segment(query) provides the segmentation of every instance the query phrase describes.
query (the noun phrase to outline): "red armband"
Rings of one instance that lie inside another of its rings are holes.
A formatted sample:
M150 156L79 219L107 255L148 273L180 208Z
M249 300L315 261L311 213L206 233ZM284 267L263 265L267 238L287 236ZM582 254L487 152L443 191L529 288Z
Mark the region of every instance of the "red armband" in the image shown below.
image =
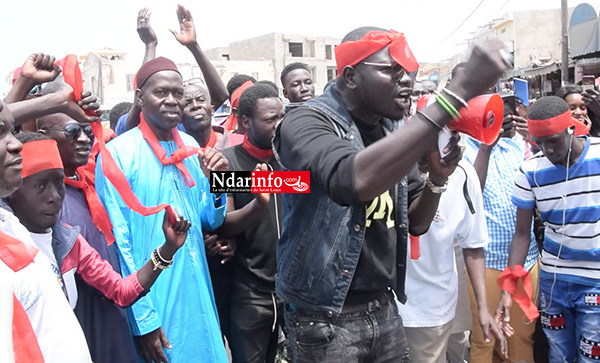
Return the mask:
M539 315L537 307L531 300L532 296L532 288L531 279L528 271L524 269L524 267L520 265L516 265L512 268L507 266L500 276L497 279L497 283L500 288L509 292L514 300L522 310L530 321L535 320ZM523 288L519 289L518 283L522 279Z

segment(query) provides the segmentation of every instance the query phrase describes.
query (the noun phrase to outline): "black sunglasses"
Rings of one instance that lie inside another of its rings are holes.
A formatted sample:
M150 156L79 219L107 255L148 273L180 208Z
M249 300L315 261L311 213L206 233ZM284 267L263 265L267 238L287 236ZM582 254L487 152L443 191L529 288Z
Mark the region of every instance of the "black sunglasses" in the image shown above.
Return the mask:
M65 137L72 140L76 140L80 135L83 131L89 139L93 141L94 137L91 126L87 125L83 126L75 123L72 123L67 125L64 129L46 129L52 131L61 131L64 133Z

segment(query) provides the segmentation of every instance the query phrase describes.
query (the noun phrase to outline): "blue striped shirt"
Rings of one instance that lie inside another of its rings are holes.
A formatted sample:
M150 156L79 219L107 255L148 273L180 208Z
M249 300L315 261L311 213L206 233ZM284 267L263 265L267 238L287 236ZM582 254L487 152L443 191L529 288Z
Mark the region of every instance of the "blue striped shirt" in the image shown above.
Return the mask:
M491 152L483 194L487 228L490 239L490 243L484 249L485 253L486 267L502 271L507 265L511 242L515 232L516 220L516 206L511 202L514 186L514 176L529 151L526 143L518 136L512 139L501 138ZM468 137L466 143L464 158L472 164L476 159L480 143L475 139ZM532 228L531 237L531 242L524 266L527 270L531 269L538 259L538 250Z
M545 236L541 262L541 269L548 273L561 275L561 278L581 283L581 279L591 279L596 286L600 277L600 208L600 138L587 138L583 152L570 168L567 181L567 170L564 166L552 164L543 154L539 153L522 165L515 179L513 203L520 208L531 209L537 206L545 226Z

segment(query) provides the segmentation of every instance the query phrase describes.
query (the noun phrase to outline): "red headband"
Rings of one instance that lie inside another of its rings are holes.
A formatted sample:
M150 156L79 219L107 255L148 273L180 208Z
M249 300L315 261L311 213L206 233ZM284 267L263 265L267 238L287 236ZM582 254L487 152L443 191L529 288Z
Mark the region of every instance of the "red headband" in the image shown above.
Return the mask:
M345 66L355 66L363 60L373 54L389 45L389 53L393 60L403 67L408 73L417 70L419 66L417 61L409 47L404 34L392 30L390 31L371 31L357 41L349 41L343 42L335 48L335 52L338 74L341 74Z
M24 143L21 153L22 159L22 178L50 169L64 169L63 164L58 149L56 141L52 139L43 139Z
M532 137L541 137L553 135L561 132L570 127L575 126L574 136L585 135L589 133L586 126L577 120L573 118L570 109L562 114L543 120L536 120L528 119L527 121L529 132Z
M230 97L231 108L237 108L238 106L241 95L245 90L253 86L255 84L249 80L245 82L232 93ZM225 127L226 132L230 132L236 130L238 122L236 114L232 113L228 117L223 123L224 129Z

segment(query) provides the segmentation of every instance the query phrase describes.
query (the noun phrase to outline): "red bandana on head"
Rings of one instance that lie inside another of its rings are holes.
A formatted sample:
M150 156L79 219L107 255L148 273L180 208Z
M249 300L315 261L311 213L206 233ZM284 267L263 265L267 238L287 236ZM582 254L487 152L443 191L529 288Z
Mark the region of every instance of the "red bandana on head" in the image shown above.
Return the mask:
M564 112L564 113L551 118L543 120L538 120L528 119L527 123L530 135L533 137L541 137L553 135L561 132L570 127L575 126L574 135L577 136L589 134L589 131L585 125L576 119L574 119L570 110Z
M389 45L389 51L391 58L408 72L412 72L418 69L419 64L413 54L409 47L404 34L392 30L390 31L371 31L357 41L346 41L335 47L335 52L338 74L342 74L344 67L349 66L355 66L368 57L373 54Z
M231 106L232 109L236 108L237 109L241 95L244 91L255 84L251 81L247 81L244 83L233 92L230 98ZM232 112L223 123L223 127L225 128L225 132L231 132L237 130L238 120L237 115Z
M51 139L42 139L28 142L23 144L23 148L21 152L22 159L22 178L50 169L63 169L63 164L58 149L56 140Z

